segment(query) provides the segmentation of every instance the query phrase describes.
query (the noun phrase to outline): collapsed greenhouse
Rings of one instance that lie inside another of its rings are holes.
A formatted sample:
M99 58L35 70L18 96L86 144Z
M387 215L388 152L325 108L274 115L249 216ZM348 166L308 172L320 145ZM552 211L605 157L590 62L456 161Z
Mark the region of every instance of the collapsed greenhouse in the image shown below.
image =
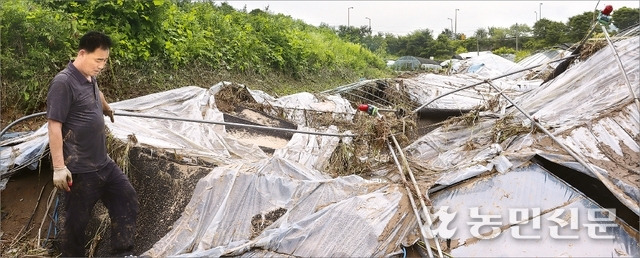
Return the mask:
M483 54L482 68L450 75L424 74L407 78L365 80L317 94L303 92L277 98L243 85L223 81L209 88L190 86L113 103L117 122L107 122L111 157L124 167L139 196L141 205L136 238L136 253L145 256L337 256L360 257L401 255L411 248L423 256L640 256L638 224L640 193L640 115L638 101L640 37L636 34L614 41L628 83L625 79L610 46L581 59L559 76L541 85L542 79L525 80L554 67L543 61L544 67L497 79L491 77L528 67L492 63L497 58ZM47 153L47 129L45 124L38 130L2 140L0 154L3 189L10 177L26 165L34 169ZM110 235L106 234L96 240L95 256L105 255ZM97 206L91 225L98 227L108 220L103 207ZM377 107L376 111L360 112L359 104ZM48 213L62 212L62 207L52 206Z

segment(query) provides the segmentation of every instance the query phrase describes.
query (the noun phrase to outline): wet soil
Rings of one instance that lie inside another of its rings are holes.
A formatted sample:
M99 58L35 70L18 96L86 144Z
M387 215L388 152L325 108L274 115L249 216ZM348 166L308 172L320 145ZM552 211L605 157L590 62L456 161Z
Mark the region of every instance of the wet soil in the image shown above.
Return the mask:
M130 156L129 178L137 193L140 204L140 210L137 221L135 254L140 254L149 249L169 231L174 222L178 219L189 200L198 180L210 172L216 165L207 163L190 164L178 159L172 155L154 150L138 148L131 149ZM47 200L53 189L51 181L52 173L50 162L45 159L39 171L22 170L11 177L0 198L2 219L0 223L2 232L0 257L29 255L27 254L58 256L57 245L58 240L51 234L46 246L49 250L44 249L34 254L35 245L40 225L42 222L41 243L46 236L53 213L53 206L46 215ZM89 223L87 231L87 240L98 239L92 243L94 250L90 253L96 256L110 256L110 230L107 210L99 201L94 208L92 218ZM59 228L63 226L64 211L62 195L60 193Z
M8 252L15 252L19 250L32 247L25 246L28 241L23 241L36 238L41 224L43 225L40 235L45 238L49 225L50 219L45 216L47 201L53 190L52 177L52 171L48 162L43 162L42 169L33 171L26 168L18 172L12 176L7 184L5 189L1 191L0 198L0 211L1 217L0 222L1 246L0 256L7 257Z

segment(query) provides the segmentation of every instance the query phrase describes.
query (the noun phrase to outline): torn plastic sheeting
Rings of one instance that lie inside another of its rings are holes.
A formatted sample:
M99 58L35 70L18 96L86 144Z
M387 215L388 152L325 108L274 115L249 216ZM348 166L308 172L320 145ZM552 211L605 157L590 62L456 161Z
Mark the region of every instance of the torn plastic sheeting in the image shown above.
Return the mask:
M616 123L624 117L630 117L625 113L632 110L626 108L618 112L613 113L608 117L604 117L596 121L592 121L590 125L581 126L569 131L567 136L563 137L559 137L563 143L583 157L590 165L593 168L606 178L614 183L619 189L609 189L619 200L624 195L628 196L636 202L640 202L640 192L637 187L638 174L633 172L640 170L640 148L637 142L629 135L636 135L640 134L637 127L631 127L623 128L624 123ZM581 165L573 163L573 158L570 162L556 162L584 173L595 178L597 177ZM631 103L628 107L634 107Z
M307 92L302 92L281 97L269 102L269 105L282 108L284 112L284 117L293 123L300 125L308 125L307 110L311 110L332 113L340 113L338 114L331 114L335 117L344 119L348 121L352 120L353 116L355 115L356 111L347 100L337 95L332 95L324 96L323 100L318 99L315 95ZM278 115L274 109L271 115Z
M7 140L25 136L33 133L33 131L30 131L26 132L5 132L0 138L0 146L5 145L3 142Z
M446 173L463 173L467 167L474 167L477 163L485 164L491 159L498 155L502 151L502 147L497 144L490 144L492 141L491 131L495 121L494 119L480 118L473 127L453 125L438 128L418 139L405 148L406 154L415 160L420 160L423 166L435 171L448 171L441 177L448 178L440 183L446 182L453 183L450 179L454 178L467 178L466 176L450 175ZM482 173L477 169L471 169L473 174ZM469 148L470 142L477 147ZM485 168L484 171L490 170L490 168Z
M621 75L616 61L609 48L603 48L586 60L575 65L542 87L533 90L514 99L522 108L545 123L546 128L555 127L554 134L582 125L587 121L602 116L604 110L612 110L615 106L626 105L626 101L632 101L632 97ZM632 85L640 85L640 66L637 65L640 58L640 37L636 37L614 43L615 44ZM640 88L634 87L636 95L640 95Z
M0 180L0 191L5 189L6 188L6 184L8 183L9 178L5 178L5 179Z
M632 236L638 234L637 230L625 231L622 225L616 224L616 228L607 228L606 232L597 232L601 235L613 236L613 240L599 240L588 237L585 225L589 209L601 208L538 165L532 164L528 166L516 169L504 174L497 174L472 180L444 190L431 196L435 207L448 208L446 212L455 216L446 228L454 231L450 238L456 245L450 253L454 256L489 256L493 257L510 256L611 256L621 250L632 256L638 256L638 241ZM574 228L573 224L569 227L557 224L549 218L555 212L565 211L559 219L569 224L571 216L567 217L569 210L576 208L579 228ZM488 234L492 227L504 227L502 231L498 230L495 239L476 239L477 233ZM579 239L553 239L550 230L552 226L559 226L559 236L579 235ZM542 214L540 227L535 229L531 220L537 217L534 213L534 209L538 209ZM483 223L480 218L487 215L498 216L487 221L496 224ZM537 239L515 239L518 233L523 236L541 236ZM478 214L473 219L470 211L478 207ZM472 225L485 225L472 233ZM520 232L513 231L514 226L519 226ZM602 221L594 222L602 225ZM514 225L522 221L522 225Z
M341 139L337 137L329 136L324 136L308 134L295 133L285 148L275 150L273 156L288 160L294 161L304 165L308 168L320 170L324 170L331 156ZM338 133L338 128L332 125L327 128L326 133ZM301 126L297 129L307 131L316 131L314 129ZM350 137L341 140L351 141ZM347 131L346 133L350 134L351 132Z
M625 129L620 126L611 118L605 118L600 120L596 125L592 125L593 136L595 136L599 142L605 144L613 150L619 156L623 156L627 149L633 152L640 153L640 147L638 144Z
M603 116L591 121L586 125L579 126L558 136L560 140L580 155L594 168L603 171L602 173L618 187L622 189L622 192L613 189L609 189L616 194L625 194L637 201L640 200L640 194L634 181L639 176L630 172L640 169L640 148L633 135L640 135L640 126L636 122L639 114L632 102L617 111L608 113L607 116ZM567 153L556 145L539 145L530 141L519 144L515 148L519 150L525 147L541 148L538 154L554 162L584 173L592 177L597 177L569 156L561 156Z
M258 248L298 256L382 256L396 249L415 225L415 220L405 211L399 211L403 194L395 187L391 187L365 180L358 176L350 176L330 179L318 171L308 169L277 157L254 164L240 164L216 168L199 182L189 203L171 231L143 255L157 256L206 256L239 255L253 248ZM282 207L287 211L262 232L255 232L251 222L253 217L263 215ZM257 233L256 238L250 238Z
M187 86L179 88L151 94L131 99L110 103L110 106L115 109L126 110L132 112L152 112L156 115L171 115L177 113L176 111L187 109L193 109L193 107L200 107L201 100L205 100L211 94L204 94L207 89L195 86ZM193 114L190 113L191 118L202 115L198 113ZM184 110L188 112L193 110ZM207 103L203 103L205 106Z
M273 229L265 232L265 236L259 239L253 247L263 248L281 253L287 253L299 257L327 257L331 256L346 257L377 257L391 254L392 250L397 250L404 238L415 225L405 211L398 211L398 203L403 198L397 187L390 189L385 187L370 193L349 198L330 205L294 223L289 227ZM392 219L396 216L401 216L399 222ZM387 228L391 228L391 232L385 232ZM327 229L328 224L334 226ZM230 255L237 255L233 251Z
M220 163L227 163L234 155L249 159L260 159L268 157L258 146L251 144L246 144L227 136L223 125L216 125L200 123L155 119L117 116L115 123L106 122L113 136L127 143L129 135L135 135L139 145L172 150L179 154L210 159ZM208 89L192 86L184 87L172 90L152 94L110 104L114 109L158 116L187 118L191 119L224 122L223 114L216 108L214 95L225 83L221 82Z
M476 63L478 64L474 64L470 66L467 70L468 73L474 73L476 72L484 66L484 63Z
M528 67L547 63L550 61L568 56L572 53L570 51L562 50L547 50L542 52L534 54L523 59L516 63L523 67ZM549 63L548 66L554 68L560 63ZM546 67L536 68L534 70L540 71Z
M608 189L613 193L616 198L620 199L620 195L625 195L630 197L635 201L640 200L640 191L637 186L638 185L633 185L623 181L616 177L611 176L609 172L601 168L594 165L591 165L595 170L608 179L612 181L613 184L619 188L622 192L615 189ZM597 179L597 177L588 170L584 168L581 164L573 160L573 158L568 156L566 157L545 153L539 153L538 155L548 160L553 162L580 172L584 174Z
M411 98L416 102L420 104L425 103L443 94L460 88L464 86L479 82L481 80L464 75L447 76L434 74L422 74L412 78L403 79L403 84L405 89ZM482 96L478 96L478 91L472 89L468 89L441 98L430 104L430 108L449 109L459 109L468 110L482 103Z
M504 155L500 155L496 157L492 159L491 158L490 164L492 164L499 173L504 173L508 171L513 165Z
M636 135L640 133L638 129L638 110L634 107L630 92L621 76L614 56L611 55L611 49L606 48L598 51L588 59L573 66L550 82L515 99L519 106L540 121L552 134L557 136L580 157L584 157L591 167L602 172L618 189L609 189L621 200L630 198L638 202L637 184L633 179L638 175L630 172L637 166L638 154L634 145ZM635 36L615 43L626 71L632 84L637 86L640 82L640 68L637 64L640 57L640 37ZM563 153L567 152L554 144L550 144L543 134L530 146L540 153ZM506 113L531 124L518 110L510 109ZM621 142L614 144L627 151L622 151L624 156L619 156L611 145L617 140ZM615 123L610 123L608 117L612 118ZM580 165L575 170L583 171ZM612 149L606 153L602 149ZM640 91L636 86L635 91ZM467 132L469 136L473 132Z
M470 59L466 59L461 62L462 67L469 67L463 71L467 73L473 73L477 74L486 78L490 78L495 77L515 71L523 69L524 67L520 65L497 55L490 53L472 57ZM526 72L521 72L516 74L506 77L513 80L520 79Z
M614 116L610 117L614 120L611 122L614 123L621 127L623 131L629 135L629 136L634 135L640 134L640 123L637 121L640 121L640 111L634 105L630 104L625 107L618 113ZM616 134L617 132L620 130L616 130Z
M48 147L48 136L47 138L48 128L46 124L37 130L31 133L23 135L0 142L0 146L5 146L0 148L0 176L5 177L11 168L18 166L26 165L34 171L39 163L39 156L42 156Z
M276 258L289 257L294 258L294 256L291 256L271 251L263 250L259 249L255 249L244 253L238 257L247 258Z
M454 184L490 171L492 171L488 167L480 164L476 164L457 170L453 170L449 171L441 176L435 183L439 185L452 185Z
M476 75L464 74L457 74L449 76L433 74L422 74L412 78L403 79L403 84L406 91L412 100L421 105L431 101L442 95L467 86L480 83L474 87L462 90L439 98L428 105L429 108L442 109L454 109L469 110L486 104L486 100L494 97L497 93L487 84L481 83L484 79ZM521 95L524 91L538 86L540 82L522 80L516 81L505 79L502 79L491 82L506 94L513 97Z

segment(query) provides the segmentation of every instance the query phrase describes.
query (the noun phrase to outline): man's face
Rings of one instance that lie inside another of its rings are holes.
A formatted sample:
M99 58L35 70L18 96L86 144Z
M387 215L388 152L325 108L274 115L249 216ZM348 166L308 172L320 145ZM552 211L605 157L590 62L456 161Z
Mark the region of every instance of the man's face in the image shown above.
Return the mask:
M98 48L89 54L86 50L80 50L79 56L82 60L82 67L78 68L84 75L89 76L96 76L106 65L109 55L109 50Z

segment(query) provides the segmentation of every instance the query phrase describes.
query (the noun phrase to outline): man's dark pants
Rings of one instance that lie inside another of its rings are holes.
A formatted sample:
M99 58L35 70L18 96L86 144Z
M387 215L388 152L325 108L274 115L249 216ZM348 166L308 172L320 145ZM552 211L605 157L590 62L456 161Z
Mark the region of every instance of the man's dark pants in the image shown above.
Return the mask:
M112 251L114 256L124 256L133 254L136 219L139 208L136 192L127 178L115 162L111 161L105 167L96 172L77 174L73 174L73 184L70 192L66 192L66 219L64 228L62 256L85 256L85 232L93 207L100 199L108 210L111 221L111 235Z

